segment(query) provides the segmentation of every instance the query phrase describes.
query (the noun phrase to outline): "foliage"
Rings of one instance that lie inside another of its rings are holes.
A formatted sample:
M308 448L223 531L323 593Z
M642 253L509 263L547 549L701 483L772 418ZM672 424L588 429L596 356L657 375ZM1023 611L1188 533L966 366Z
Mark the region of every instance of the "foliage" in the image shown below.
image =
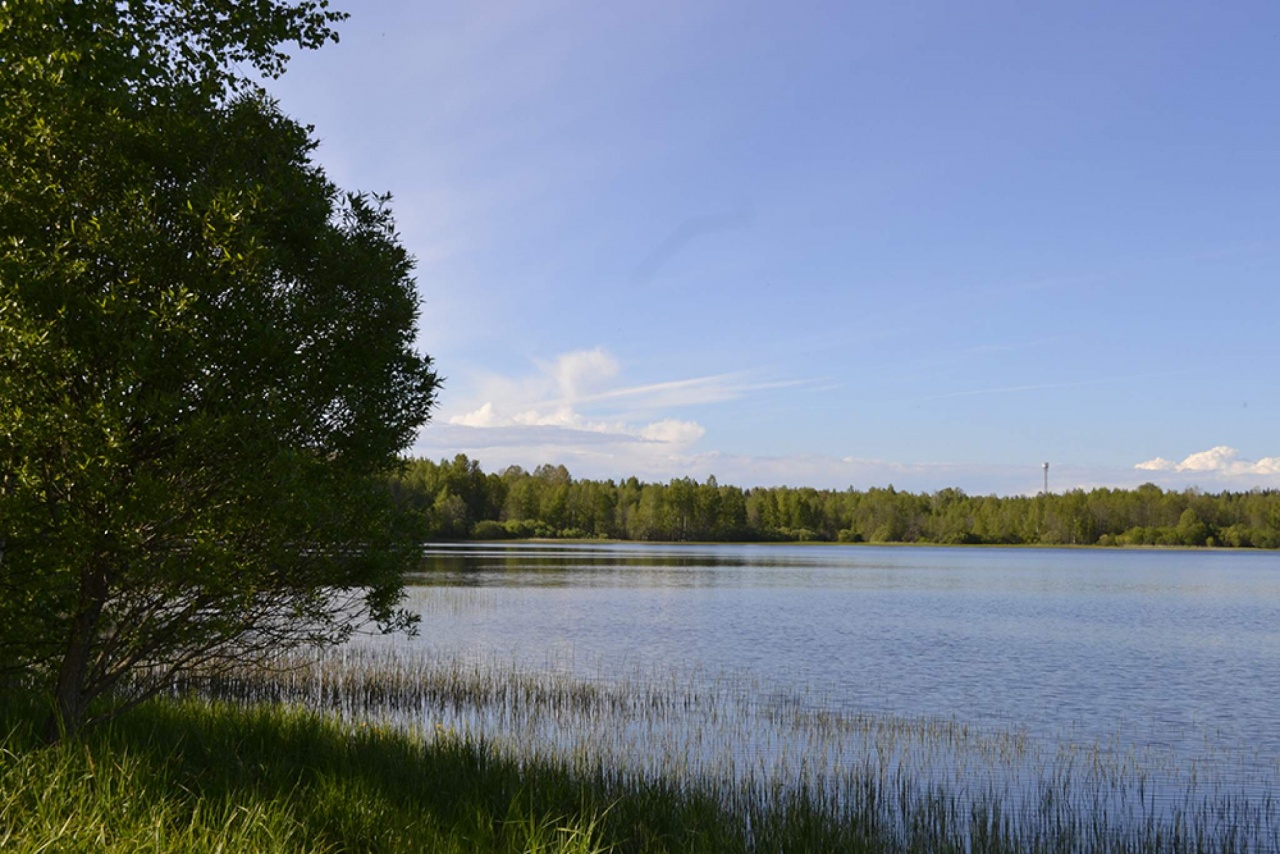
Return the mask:
M429 412L437 382L430 360L413 352L417 305L411 261L398 241L385 197L342 194L309 159L316 143L237 71L242 64L269 75L283 70L282 41L313 48L334 36L328 24L341 17L312 2L36 0L0 4L0 374L0 672L46 697L54 710L52 737L85 721L94 699L109 694L126 705L161 689L176 672L291 645L339 641L368 618L393 629L408 619L396 609L410 532L394 515L384 479Z
M745 489L719 484L713 476L701 484L687 477L661 483L574 480L563 467L541 466L532 474L514 466L501 474L485 474L476 462L460 455L451 461L411 460L392 484L401 506L421 516L433 537L498 537L494 523L502 523L508 537L604 537L616 539L679 541L775 541L908 542L958 544L1130 545L1280 547L1280 491L1207 494L1195 490L1167 491L1148 483L1134 490L1100 489L1034 496L971 496L954 487L927 494L904 492L891 487L841 491L783 487ZM439 496L466 496L443 514Z

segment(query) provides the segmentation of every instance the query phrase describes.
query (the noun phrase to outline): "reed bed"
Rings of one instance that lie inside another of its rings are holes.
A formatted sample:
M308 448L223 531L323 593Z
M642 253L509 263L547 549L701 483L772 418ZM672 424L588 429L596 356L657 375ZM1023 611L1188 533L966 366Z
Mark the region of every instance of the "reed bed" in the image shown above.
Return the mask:
M1280 852L1280 816L1271 794L1275 757L1225 755L1189 766L1170 753L1110 743L1034 738L1022 731L974 727L959 721L904 717L831 708L820 692L776 690L740 675L603 674L590 680L551 669L535 671L509 663L437 659L420 647L352 646L308 658L282 658L272 672L232 673L193 681L179 690L234 704L284 704L332 713L352 727L392 727L429 743L461 743L512 762L529 773L554 767L593 792L605 808L603 825L620 850L882 851Z

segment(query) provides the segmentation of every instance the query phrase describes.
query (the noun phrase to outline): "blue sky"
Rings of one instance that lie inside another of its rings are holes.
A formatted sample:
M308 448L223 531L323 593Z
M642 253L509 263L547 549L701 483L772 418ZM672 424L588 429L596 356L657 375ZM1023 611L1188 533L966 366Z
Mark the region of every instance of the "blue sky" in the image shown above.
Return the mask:
M271 88L289 114L316 127L319 160L343 188L391 192L403 240L418 259L422 345L447 378L439 406L413 451L434 458L465 452L489 469L563 462L577 477L716 477L727 483L1035 492L1048 460L1052 488L1194 484L1209 490L1280 486L1280 386L1276 326L1280 311L1280 6L1273 3L759 3L385 2L350 5L340 44L298 58Z

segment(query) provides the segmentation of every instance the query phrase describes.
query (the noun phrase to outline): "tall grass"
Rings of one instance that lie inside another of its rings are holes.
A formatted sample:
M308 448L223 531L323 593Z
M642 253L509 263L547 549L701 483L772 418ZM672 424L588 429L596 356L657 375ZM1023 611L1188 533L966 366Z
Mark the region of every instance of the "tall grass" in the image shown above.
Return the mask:
M252 673L187 685L184 696L166 697L68 743L41 748L30 710L0 711L0 850L53 851L829 852L1128 852L1280 851L1277 812L1268 792L1242 792L1197 775L1175 798L1155 791L1144 758L1081 745L1050 754L1018 733L981 733L954 722L899 719L825 711L799 697L761 697L732 680L698 684L598 683L395 657L386 649L311 660L273 674ZM1001 782L999 768L1017 771Z
M0 851L87 851L796 852L1280 852L1280 811L1271 797L1280 757L1205 753L1212 762L1187 764L1175 753L1129 747L1121 738L1107 743L1033 738L1023 731L977 728L960 721L902 717L838 708L819 692L775 689L744 676L609 672L593 679L508 664L437 657L426 649L371 644L306 658L281 658L275 672L249 671L193 679L168 696L63 745L41 747L33 709L0 708Z
M551 769L591 791L592 819L618 850L883 851L1060 851L1247 852L1280 851L1280 817L1270 791L1275 763L1243 761L1242 767L1183 767L1172 755L1111 744L1038 741L1021 732L980 730L955 721L900 718L827 709L820 697L779 693L731 677L682 682L651 673L589 681L557 674L429 658L389 647L353 648L309 661L294 661L271 676L248 674L187 686L209 696L240 703L281 702L328 710L352 724L381 721L435 745L459 743L512 763L527 781L542 779Z
M181 852L335 852L344 851L537 852L581 854L606 850L597 816L608 808L564 774L553 770L527 777L524 770L481 746L437 738L428 749L419 737L372 727L346 725L314 713L272 705L242 708L196 700L162 700L78 739L50 747L40 746L32 716L9 708L2 717L7 733L0 748L0 851Z

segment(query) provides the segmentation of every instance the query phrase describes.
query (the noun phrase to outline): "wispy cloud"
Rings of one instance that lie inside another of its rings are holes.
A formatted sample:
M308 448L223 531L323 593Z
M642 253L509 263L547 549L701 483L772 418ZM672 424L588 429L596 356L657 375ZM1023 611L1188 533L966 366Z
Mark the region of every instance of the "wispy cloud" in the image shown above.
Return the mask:
M665 265L683 251L690 243L703 236L721 231L735 230L749 227L754 219L751 210L736 210L691 217L684 221L645 257L633 274L633 282L645 283L652 279Z
M645 407L671 407L717 403L737 399L753 392L808 385L810 380L751 381L747 372L735 372L660 383L620 388L581 398L579 402L585 403L629 399L641 401Z
M476 393L454 413L444 415L441 420L454 427L481 430L503 429L508 437L533 428L556 428L554 435L545 429L527 433L523 444L539 444L549 441L562 448L568 437L579 436L588 445L599 445L585 434L615 436L626 446L632 440L688 449L706 433L702 424L676 415L683 408L731 401L759 391L803 385L803 380L762 381L745 372L714 375L635 385L620 383L621 367L616 358L603 348L565 352L550 360L535 361L533 371L521 376L489 375L478 380Z

